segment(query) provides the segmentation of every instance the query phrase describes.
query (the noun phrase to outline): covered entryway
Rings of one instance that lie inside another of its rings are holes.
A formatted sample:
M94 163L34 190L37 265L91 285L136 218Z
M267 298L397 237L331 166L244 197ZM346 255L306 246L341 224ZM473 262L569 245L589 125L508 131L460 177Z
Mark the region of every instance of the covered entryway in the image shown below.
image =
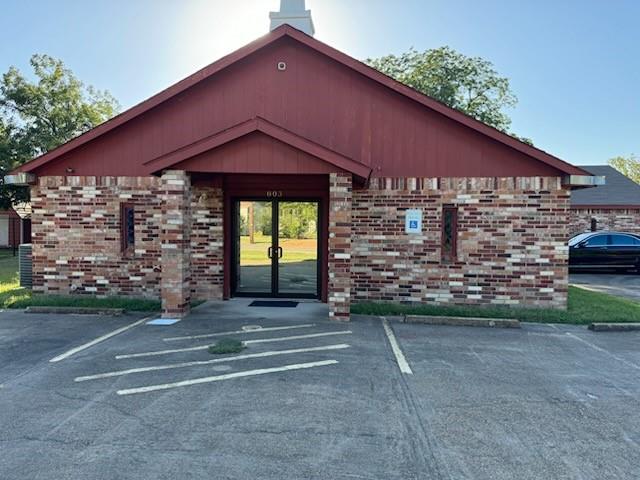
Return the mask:
M351 199L353 182L363 186L372 173L371 168L261 118L256 117L197 142L146 162L149 174L161 174L166 195L163 216L162 253L162 292L165 315L184 315L188 310L192 291L209 290L193 283L206 281L210 266L215 269L221 255L223 271L210 277L212 281L222 281L222 298L227 299L237 296L316 298L329 304L330 317L348 319L351 287ZM214 223L223 218L222 247L218 238L219 226L207 227L209 217ZM197 252L191 253L191 227L197 228ZM221 212L213 205L220 196ZM199 190L195 199L192 185ZM191 217L195 214L199 220L195 224ZM259 216L260 225L256 225L256 212ZM249 222L253 222L252 239Z
M225 174L222 183L225 218L224 227L225 261L224 298L245 297L309 298L327 301L329 238L329 175L315 174L283 175Z
M316 199L305 200L267 199L237 199L233 201L232 208L233 257L231 287L233 296L283 297L300 298L320 298L322 252L319 232L321 224L320 201Z

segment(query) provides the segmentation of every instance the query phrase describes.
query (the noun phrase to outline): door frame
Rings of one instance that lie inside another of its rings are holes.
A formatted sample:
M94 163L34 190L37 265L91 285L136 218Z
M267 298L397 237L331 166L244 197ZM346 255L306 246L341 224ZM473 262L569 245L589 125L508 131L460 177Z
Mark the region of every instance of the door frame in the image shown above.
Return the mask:
M252 174L226 174L219 177L217 184L223 189L224 228L223 287L223 298L227 300L232 298L231 287L232 270L234 262L233 251L233 217L232 213L233 205L232 198L263 199L271 200L266 194L276 191L283 193L279 198L292 201L310 199L319 202L320 221L318 225L319 244L320 252L319 260L321 264L319 269L320 279L319 285L320 301L327 302L328 298L328 269L329 191L329 176L316 174L286 175Z
M231 270L231 297L282 298L320 299L322 295L322 287L321 282L322 276L323 254L321 240L324 236L322 231L323 203L321 199L316 197L294 198L276 197L278 198L237 196L230 198L231 216L231 251L232 255ZM315 203L317 207L316 228L316 290L314 294L298 293L280 293L279 274L280 264L277 254L271 256L271 292L237 292L235 288L240 266L239 262L240 250L237 238L239 234L239 206L242 201L250 201L271 203L272 213L272 251L277 252L279 248L279 222L280 212L279 207L281 203Z

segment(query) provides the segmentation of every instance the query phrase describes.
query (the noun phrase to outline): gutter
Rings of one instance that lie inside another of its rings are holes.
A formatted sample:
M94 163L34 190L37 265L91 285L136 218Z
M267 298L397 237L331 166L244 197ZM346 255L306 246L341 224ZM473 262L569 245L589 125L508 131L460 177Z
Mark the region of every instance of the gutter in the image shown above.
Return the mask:
M18 172L13 174L5 175L3 179L5 185L25 186L34 185L37 178L35 174L26 172Z
M583 188L602 186L606 184L606 176L580 175L567 175L562 178L562 185L570 187Z

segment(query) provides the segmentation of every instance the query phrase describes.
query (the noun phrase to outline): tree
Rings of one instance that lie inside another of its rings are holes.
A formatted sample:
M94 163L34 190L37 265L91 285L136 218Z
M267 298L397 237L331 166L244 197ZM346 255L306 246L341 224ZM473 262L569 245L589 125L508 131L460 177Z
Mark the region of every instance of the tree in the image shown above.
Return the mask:
M496 72L491 62L478 57L468 57L446 46L419 52L412 48L399 56L390 55L375 59L364 60L368 65L417 90L484 123L507 133L512 119L502 110L514 107L517 103L517 98L511 90L509 80ZM520 140L532 144L531 140L510 134Z
M61 61L46 55L33 55L30 60L35 76L35 82L30 81L16 67L10 67L0 80L0 174L3 178L7 172L33 158L43 154L96 126L114 116L119 108L117 101L108 92L97 90L90 86L85 86ZM28 199L28 189L3 185L0 189L0 208L8 208L13 202Z
M608 164L635 182L640 184L640 159L636 155L632 154L627 157L620 156L613 158L608 161Z

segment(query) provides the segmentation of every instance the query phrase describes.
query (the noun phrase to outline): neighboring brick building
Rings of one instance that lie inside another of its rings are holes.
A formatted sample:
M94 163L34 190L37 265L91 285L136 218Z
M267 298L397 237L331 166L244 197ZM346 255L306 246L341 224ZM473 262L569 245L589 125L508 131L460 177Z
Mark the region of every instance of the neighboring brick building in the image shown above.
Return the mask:
M611 166L605 165L601 166L582 166L581 168L597 176L602 176L606 178L606 184L582 190L576 190L572 193L571 206L570 232L572 236L578 233L601 230L610 230L640 234L640 186Z
M184 315L192 299L223 299L243 295L317 298L328 303L331 317L347 319L352 302L379 301L566 307L570 190L574 185L592 182L592 175L426 97L291 27L284 25L117 117L18 169L8 180L32 184L34 287L36 292L161 297L166 315Z

